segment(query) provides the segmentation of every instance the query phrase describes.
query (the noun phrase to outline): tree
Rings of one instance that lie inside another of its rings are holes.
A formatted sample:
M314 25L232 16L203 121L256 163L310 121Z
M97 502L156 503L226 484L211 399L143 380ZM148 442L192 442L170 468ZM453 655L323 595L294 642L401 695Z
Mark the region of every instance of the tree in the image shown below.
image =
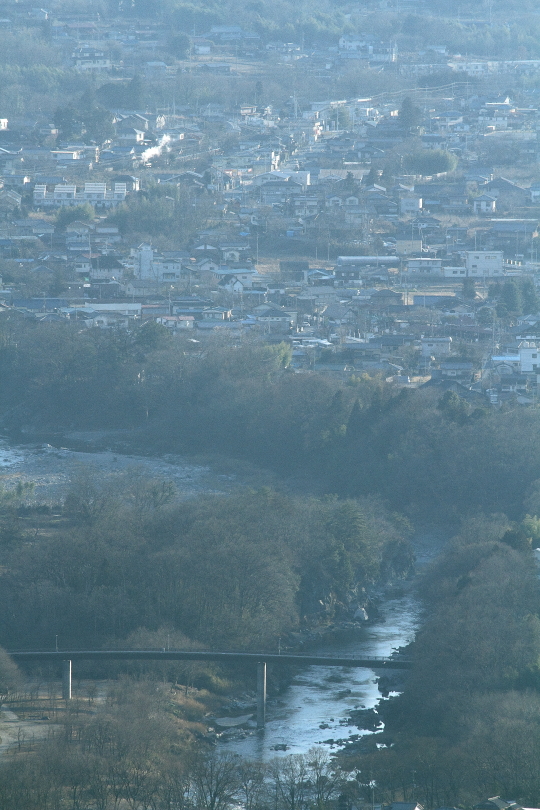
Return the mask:
M506 531L500 541L507 544L511 547L519 551L527 551L531 549L531 545L532 539L526 529L523 525L517 525Z
M70 489L66 497L64 505L66 512L71 514L84 523L93 524L104 514L105 510L110 509L112 505L110 486L101 479L96 470L93 470L87 466L81 465L71 483Z
M432 175L452 171L456 168L458 160L454 154L443 150L418 150L410 154L404 155L403 162L404 168L408 171L421 175Z
M438 402L437 407L447 420L461 424L465 424L469 415L469 407L466 401L453 391L447 391Z
M540 301L536 291L535 285L531 279L522 279L520 286L521 299L521 303L523 314L536 314L540 308Z
M94 219L95 213L94 208L88 203L83 204L83 205L64 207L59 210L56 217L56 223L58 227L65 227L74 221L81 220L85 222L88 222Z
M141 78L137 73L130 81L114 82L107 82L99 87L96 92L96 97L106 108L119 108L137 110L144 109L145 101L145 89Z
M467 300L474 300L476 296L476 292L474 279L470 278L463 279L462 288L462 293L463 297Z
M344 107L336 107L335 114L336 128L342 130L347 129L350 125L350 115L348 110Z
M149 320L138 328L135 336L134 345L142 347L145 351L168 348L171 345L172 337L169 330L164 326L153 321Z
M506 281L503 286L500 298L500 301L506 309L512 316L520 313L522 309L521 297L520 290L515 281Z
M81 133L82 123L80 112L70 103L64 107L57 108L54 114L53 119L55 126L58 130L60 139L65 140Z
M189 51L190 45L190 39L186 34L178 33L170 37L167 43L167 51L179 59L185 59Z
M422 117L421 109L414 104L410 97L406 96L403 100L399 113L399 120L405 129L410 130L418 127L421 121Z
M34 490L34 483L18 481L17 485L9 490L0 485L0 545L4 550L15 547L24 540L24 531L20 519L20 507L23 506L26 499Z
M127 86L124 98L125 107L137 110L138 109L144 109L145 97L145 90L143 82L139 74L135 74Z
M347 171L346 177L341 181L340 181L338 186L340 190L344 193L358 193L359 189L359 185L355 179L353 174L351 171Z
M476 315L477 321L480 325L484 326L488 326L492 324L494 319L494 312L492 307L487 306L483 306L478 310Z
M270 765L270 771L273 793L275 794L278 806L284 810L304 810L307 803L309 788L309 771L307 759L304 755L296 754L279 759L275 759Z
M344 782L343 775L336 764L322 748L311 748L306 755L309 769L309 779L311 783L312 799L314 810L325 810L333 806L340 793Z
M372 165L369 171L362 179L362 183L366 185L366 186L370 186L379 183L381 175L381 170L377 169Z
M111 113L106 109L98 104L83 112L83 120L87 135L90 139L95 141L100 144L113 136L114 132L113 121Z
M9 693L16 689L20 682L20 675L17 667L7 653L0 647L0 698L5 699Z
M198 756L191 769L196 805L201 810L226 810L236 804L241 787L240 780L237 770L237 761L234 756L228 755L211 754Z

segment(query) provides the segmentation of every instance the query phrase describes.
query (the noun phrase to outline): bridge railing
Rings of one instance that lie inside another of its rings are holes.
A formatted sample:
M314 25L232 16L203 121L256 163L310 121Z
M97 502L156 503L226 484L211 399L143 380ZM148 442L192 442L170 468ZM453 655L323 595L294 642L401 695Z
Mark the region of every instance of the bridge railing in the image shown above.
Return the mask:
M82 660L107 661L125 661L129 660L150 661L181 661L181 660L249 663L257 665L257 727L264 728L266 713L266 668L268 663L279 665L350 667L375 669L403 669L410 668L411 660L399 657L393 658L358 658L352 657L269 653L165 650L161 650L96 650L12 651L8 653L15 662L39 661L62 662L62 697L66 700L71 700L72 678L72 661Z

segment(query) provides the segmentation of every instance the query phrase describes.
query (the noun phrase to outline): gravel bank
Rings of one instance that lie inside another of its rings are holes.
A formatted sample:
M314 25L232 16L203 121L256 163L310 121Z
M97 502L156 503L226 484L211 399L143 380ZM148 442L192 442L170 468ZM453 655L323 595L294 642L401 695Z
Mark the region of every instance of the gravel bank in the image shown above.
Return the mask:
M135 469L150 477L174 482L180 497L191 497L201 494L226 494L238 489L249 487L255 488L272 484L273 478L270 474L239 462L221 459L191 459L175 455L166 455L155 457L120 453L110 450L76 450L65 447L53 447L49 444L12 446L7 440L0 440L0 486L9 489L15 487L18 482L34 482L33 496L27 501L53 505L62 502L71 481L84 466L102 478ZM91 444L93 434L85 434L83 438ZM101 434L95 434L96 441L101 438ZM78 444L82 440L78 434Z

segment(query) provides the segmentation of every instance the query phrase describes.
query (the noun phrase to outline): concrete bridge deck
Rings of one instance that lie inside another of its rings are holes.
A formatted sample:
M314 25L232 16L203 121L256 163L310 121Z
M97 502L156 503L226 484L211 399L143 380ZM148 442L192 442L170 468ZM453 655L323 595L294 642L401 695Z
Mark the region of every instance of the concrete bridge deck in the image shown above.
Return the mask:
M62 697L66 700L71 700L72 682L72 661L85 660L104 661L159 661L163 662L178 661L200 661L224 663L231 662L252 664L256 665L257 675L257 726L264 729L266 714L266 668L268 663L275 665L320 666L365 668L378 670L391 669L409 669L412 663L409 659L399 658L363 658L335 656L284 654L262 652L256 653L240 652L193 651L165 650L96 650L13 651L8 653L16 663L31 662L59 662L62 666Z
M264 652L251 653L247 652L192 651L164 650L72 650L58 651L14 651L8 653L15 662L34 661L93 660L97 661L128 660L178 661L185 660L197 661L257 663L261 661L268 663L280 665L357 667L375 669L406 669L411 667L411 660L403 658L363 658L336 656L327 656L303 654L283 654Z

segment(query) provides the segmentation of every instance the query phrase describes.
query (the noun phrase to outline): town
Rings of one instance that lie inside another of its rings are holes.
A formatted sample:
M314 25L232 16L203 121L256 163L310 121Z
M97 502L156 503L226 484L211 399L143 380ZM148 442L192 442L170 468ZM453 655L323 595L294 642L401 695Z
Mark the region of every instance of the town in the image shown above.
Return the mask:
M533 80L540 72L540 59L466 59L435 43L402 52L395 40L345 32L326 48L268 40L237 25L221 25L172 37L165 24L64 14L16 6L2 22L4 38L46 27L48 41L62 54L64 70L93 83L80 97L46 115L11 115L0 120L0 248L1 254L0 315L49 321L79 321L88 328L131 329L151 321L203 343L211 332L292 344L292 367L300 373L316 371L345 380L356 372L381 376L393 386L437 385L475 403L499 407L508 400L527 405L536 401L540 317L538 252L540 212L539 111ZM302 77L327 90L348 76L352 65L367 84L383 77L392 89L361 98L308 96ZM269 75L279 71L297 78L302 89L275 105L264 100ZM189 85L191 94L203 93L201 82L224 88L228 101L187 101L176 87Z

